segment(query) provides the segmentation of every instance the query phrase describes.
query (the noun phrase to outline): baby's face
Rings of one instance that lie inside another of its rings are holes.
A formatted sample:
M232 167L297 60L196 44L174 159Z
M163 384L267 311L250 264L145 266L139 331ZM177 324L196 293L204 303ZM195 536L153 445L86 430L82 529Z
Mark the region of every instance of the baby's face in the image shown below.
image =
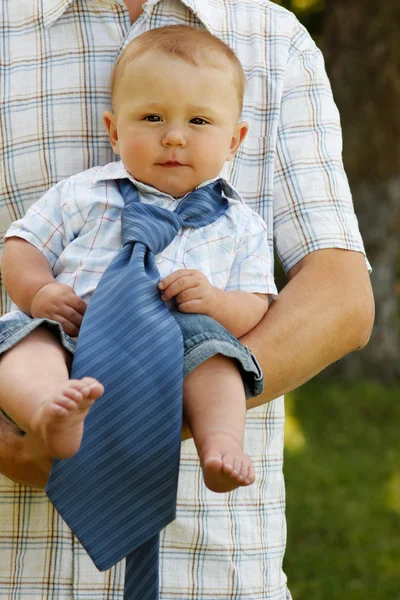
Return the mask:
M247 131L247 123L238 123L237 97L229 64L225 70L202 66L194 66L181 59L159 53L147 52L125 67L117 86L114 98L114 113L105 113L105 120L114 150L121 158L128 172L137 180L150 185L175 197L180 197L197 187L200 183L218 176L225 162L232 159Z

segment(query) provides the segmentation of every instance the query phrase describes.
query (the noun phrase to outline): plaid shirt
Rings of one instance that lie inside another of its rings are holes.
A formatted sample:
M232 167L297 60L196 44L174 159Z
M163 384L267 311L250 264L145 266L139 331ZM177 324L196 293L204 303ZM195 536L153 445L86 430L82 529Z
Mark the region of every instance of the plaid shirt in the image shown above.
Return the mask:
M0 114L0 236L50 187L70 175L114 160L102 121L102 112L110 108L109 77L114 60L127 41L152 27L181 23L206 28L230 45L243 64L248 80L243 117L250 123L250 133L225 175L251 207L261 214L268 226L269 242L287 271L311 251L333 247L364 251L341 158L341 136L339 120L320 52L292 14L266 0L147 0L143 14L131 28L123 0L0 0L1 81ZM282 567L286 533L282 468L284 411L282 397L248 413L245 447L256 466L256 483L221 496L206 490L192 441L183 442L176 521L162 532L160 558L160 600L283 600L290 597ZM0 598L10 599L122 600L123 563L100 575L75 538L49 504L43 492L18 486L0 477Z

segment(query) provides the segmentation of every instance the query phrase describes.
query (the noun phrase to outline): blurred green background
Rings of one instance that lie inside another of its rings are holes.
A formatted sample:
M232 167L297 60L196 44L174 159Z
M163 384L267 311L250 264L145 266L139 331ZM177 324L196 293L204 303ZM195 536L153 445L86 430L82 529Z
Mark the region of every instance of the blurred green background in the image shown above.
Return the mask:
M387 388L373 381L354 383L316 380L286 397L285 468L287 492L288 543L284 567L294 600L400 600L400 456L399 433L400 411L400 387Z
M294 600L400 600L400 338L399 334L400 246L400 0L387 0L381 3L374 0L282 0L277 3L292 11L308 29L323 52L335 99L341 113L344 141L343 156L369 260L373 268L371 277L376 301L376 322L370 342L366 348L347 357L301 388L286 397L285 470L287 491L288 544L284 566ZM278 268L278 278L281 287L286 284L282 273Z

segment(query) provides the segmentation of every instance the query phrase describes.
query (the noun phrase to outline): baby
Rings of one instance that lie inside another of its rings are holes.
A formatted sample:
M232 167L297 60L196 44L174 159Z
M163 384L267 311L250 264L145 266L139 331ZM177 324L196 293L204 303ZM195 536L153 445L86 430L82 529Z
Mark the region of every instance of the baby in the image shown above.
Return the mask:
M70 366L85 309L103 272L121 248L121 214L125 206L116 181L127 177L135 185L141 201L174 210L185 195L203 185L219 178L223 196L229 201L229 208L213 224L197 229L183 228L170 245L155 259L160 272L159 288L162 301L173 303L182 320L185 312L206 314L227 330L225 343L208 340L214 346L209 359L187 364L185 346L184 416L193 435L207 486L215 492L225 492L254 482L254 466L243 450L246 396L262 392L262 377L255 358L236 341L256 326L267 312L269 294L276 295L265 222L241 200L239 195L220 175L226 161L232 160L247 133L247 122L240 121L245 83L243 69L230 48L206 31L183 26L172 26L149 31L129 43L116 62L112 78L112 111L103 115L112 147L122 161L94 168L60 182L31 207L25 217L14 223L7 233L2 265L5 285L15 308L0 320L0 405L23 430L41 440L51 454L64 460L79 451L86 414L104 391L102 384L88 375L81 380L69 380Z

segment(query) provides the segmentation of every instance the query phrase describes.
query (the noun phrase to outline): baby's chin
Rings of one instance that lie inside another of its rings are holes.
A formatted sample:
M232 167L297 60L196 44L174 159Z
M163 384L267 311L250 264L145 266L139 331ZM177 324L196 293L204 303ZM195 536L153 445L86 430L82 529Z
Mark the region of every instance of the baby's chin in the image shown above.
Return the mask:
M202 177L191 167L186 165L181 167L163 168L158 167L154 169L154 172L148 173L142 178L139 173L131 173L135 180L152 187L166 194L178 199L183 197L187 194L194 190L203 183L213 179L217 176L214 172L210 173L201 173Z
M179 181L179 177L174 176L172 177L164 178L156 177L148 181L141 180L136 177L135 179L153 187L160 191L173 197L174 198L181 198L195 189L203 182L191 180L186 182Z
M179 188L166 186L162 186L160 187L156 185L153 186L155 187L166 194L176 199L178 199L182 198L195 189L196 189L197 185L191 186L193 187L183 188Z
M187 178L185 171L189 168L185 167L177 168L175 172L170 174L166 174L163 176L154 178L152 186L175 198L180 198L184 196L195 189L202 182L192 177Z

